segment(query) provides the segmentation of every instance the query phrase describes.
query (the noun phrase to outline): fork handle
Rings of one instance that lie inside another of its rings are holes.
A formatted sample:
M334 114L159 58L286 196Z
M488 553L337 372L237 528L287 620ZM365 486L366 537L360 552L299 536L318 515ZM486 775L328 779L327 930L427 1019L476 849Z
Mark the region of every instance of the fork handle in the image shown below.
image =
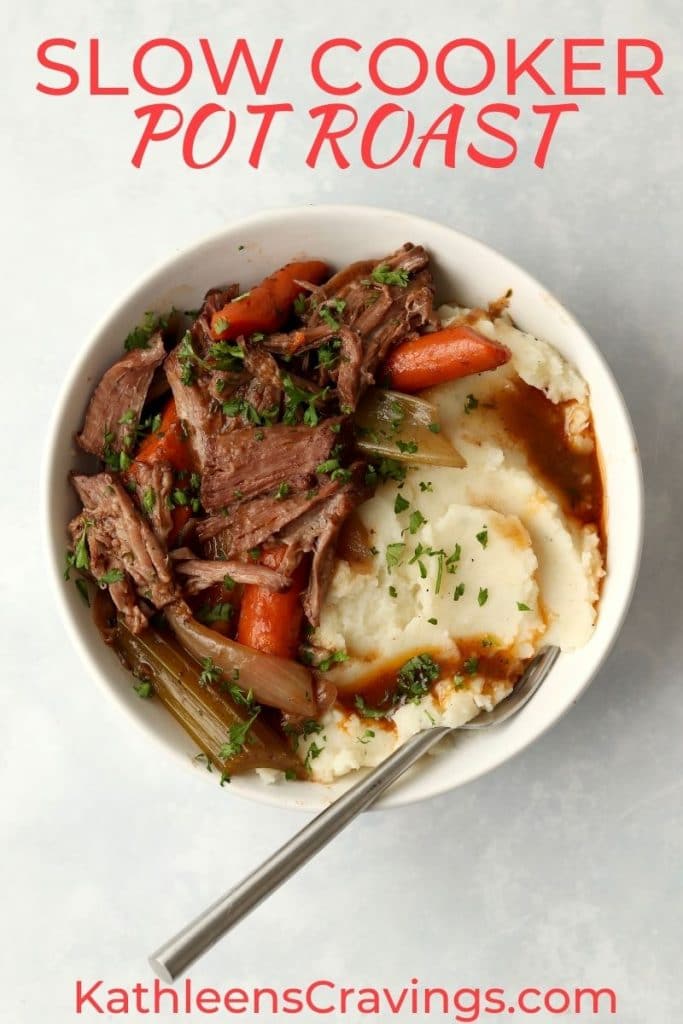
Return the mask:
M439 742L452 729L438 726L413 736L305 826L241 882L209 907L150 957L150 964L155 973L168 982L172 982L222 937L323 848L359 814L371 804L429 749Z

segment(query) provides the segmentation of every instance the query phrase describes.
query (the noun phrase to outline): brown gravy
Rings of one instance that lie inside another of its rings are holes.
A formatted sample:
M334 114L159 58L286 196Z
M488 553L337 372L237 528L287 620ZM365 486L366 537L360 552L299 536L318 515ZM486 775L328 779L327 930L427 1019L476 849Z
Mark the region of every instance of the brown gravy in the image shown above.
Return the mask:
M598 451L592 423L588 429L588 435L593 443L590 451L577 451L569 444L565 430L565 416L568 403L553 404L542 391L519 380L505 385L492 401L507 431L525 450L533 469L554 489L561 501L565 512L583 524L594 524L598 530L604 548L603 512L604 498Z
M411 653L404 653L389 663L384 662L377 672L362 679L356 688L338 692L338 702L348 711L357 711L356 700L360 696L368 708L390 711L397 686L397 674L404 664L414 655L430 653L441 669L440 679L451 678L458 675L463 676L465 686L469 675L477 674L485 679L483 692L487 693L502 682L513 682L519 675L523 667L522 662L507 651L496 647L494 638L483 636L458 641L459 655L444 656L422 648ZM389 727L391 722L381 718L376 720L380 726ZM433 683L429 689L433 691Z

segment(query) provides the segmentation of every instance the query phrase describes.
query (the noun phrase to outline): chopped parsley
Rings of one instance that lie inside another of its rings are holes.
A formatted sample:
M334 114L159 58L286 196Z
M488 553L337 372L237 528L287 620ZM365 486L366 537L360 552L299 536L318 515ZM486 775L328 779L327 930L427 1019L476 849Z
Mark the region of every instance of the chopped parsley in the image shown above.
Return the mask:
M219 667L215 665L212 658L208 657L201 660L202 669L198 679L199 685L204 686L217 683L222 678L222 671Z
M478 407L479 403L475 396L472 394L468 394L465 401L464 405L464 409L465 413L469 415L473 411Z
M388 587L388 590L389 594L392 598L396 598L398 593L396 587L392 585Z
M405 287L408 285L409 277L408 271L404 269L392 270L387 264L380 264L374 268L371 275L374 282L385 285L393 285L401 287Z
M472 675L476 673L478 669L479 665L479 658L475 656L471 656L467 658L463 664L463 669L467 674Z
M210 624L216 622L229 622L234 612L233 605L229 602L220 602L212 605L208 604L202 606L197 613L197 619L204 624Z
M485 605L488 599L488 588L483 588L479 587L478 598L477 598L479 606Z
M316 664L315 668L319 671L326 672L335 664L348 660L349 656L344 650L335 650Z
M394 513L399 514L409 508L409 503L401 494L397 494L394 505Z
M428 522L420 511L421 510L416 510L411 513L408 528L411 535L416 534L419 528Z
M315 741L312 741L307 751L304 763L306 770L310 772L310 762L320 756L324 749L324 747L319 747Z
M488 543L488 531L486 525L476 536L477 541L479 542L482 548L486 548Z
M400 565L404 556L406 545L402 542L395 542L388 545L386 549L386 562L389 573L394 568Z
M247 737L250 730L259 713L260 709L244 722L233 723L229 728L228 735L228 741L221 746L219 752L219 756L223 759L229 759L235 757L241 754L247 741Z
M339 322L335 318L333 313L342 314L347 303L341 299L331 299L318 307L318 314L325 324L333 330L339 329Z
M170 312L164 315L159 315L153 312L145 312L142 323L135 327L127 336L124 342L124 350L131 351L135 349L147 349L152 336L158 331L166 328L170 316Z
M74 582L80 596L85 603L87 607L90 607L90 600L88 588L86 581L82 578L77 578Z
M373 708L368 706L362 696L358 694L355 696L354 703L358 714L366 718L371 718L378 719L387 717L390 709Z
M282 422L287 425L296 425L300 406L304 406L302 421L309 426L316 426L320 418L317 405L325 401L330 388L324 388L317 392L303 389L296 385L289 374L285 374L282 379L283 387L285 395Z
M453 596L453 600L457 601L464 595L465 589L465 584L461 582L455 587Z
M244 363L245 353L240 345L226 341L218 341L210 346L207 353L207 360L211 361L211 369L229 372L241 369Z
M418 444L414 441L402 441L400 440L395 443L400 452L404 454L415 454L418 450Z
M148 680L141 680L132 687L139 697L143 699L147 699L151 697L153 693L152 683Z
M222 316L216 316L213 321L212 328L215 334L221 334L227 331L230 326L230 320Z
M64 574L64 580L70 580L70 570L73 568L79 570L89 570L90 564L87 543L87 535L89 528L94 525L91 520L84 519L82 531L74 546L73 552L67 552Z
M308 298L304 293L300 293L294 300L293 308L297 316L302 317L306 314L308 305Z
M113 568L104 573L102 576L97 579L97 583L100 588L104 589L109 585L124 581L125 577L123 571L117 568Z
M429 653L423 653L415 656L407 661L397 673L397 695L408 702L417 703L428 692L429 684L438 678L440 674L440 668Z
M436 625L438 624L438 620L434 617L432 617L427 620L429 624Z
M358 741L362 744L367 744L370 740L374 738L376 734L374 730L367 728L362 737L358 737Z
M144 511L149 515L152 513L156 502L156 495L154 490L150 485L143 493L141 502Z
M428 428L432 433L436 434L440 433L441 429L441 424L437 422L433 422L429 424Z
M277 501L281 501L290 494L291 488L289 484L285 482L281 482L278 486L275 497Z
M529 606L527 604L518 601L517 603L517 607L519 611L523 611L523 612L531 610Z

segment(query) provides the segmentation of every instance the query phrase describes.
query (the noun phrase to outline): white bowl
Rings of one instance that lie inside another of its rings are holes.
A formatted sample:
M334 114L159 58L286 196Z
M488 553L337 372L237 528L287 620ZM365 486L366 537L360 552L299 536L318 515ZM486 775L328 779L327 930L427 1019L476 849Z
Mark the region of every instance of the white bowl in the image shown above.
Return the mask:
M444 226L403 213L361 206L317 206L262 213L230 226L163 264L135 287L99 325L67 379L51 425L46 456L44 504L50 561L68 631L93 675L129 716L190 771L197 748L158 702L140 700L132 689L130 677L103 643L73 584L63 581L66 524L78 508L66 475L82 461L71 440L80 426L89 395L98 378L122 351L122 340L145 311L196 307L209 286L237 280L245 288L293 258L319 257L336 266L389 252L408 240L425 245L433 256L438 299L482 306L512 287L511 314L520 327L549 341L581 372L590 387L595 426L602 453L607 497L608 566L595 633L583 649L562 655L548 680L530 705L509 723L485 734L462 734L446 753L427 758L383 798L382 806L397 806L442 793L497 767L536 739L566 711L591 681L615 640L629 603L637 574L642 534L642 481L636 443L626 408L612 374L593 342L563 307L544 288L513 263L481 243ZM353 777L328 785L302 781L265 785L255 777L235 777L230 788L242 796L268 803L312 810L326 806L353 781ZM217 775L203 773L208 783L219 791Z

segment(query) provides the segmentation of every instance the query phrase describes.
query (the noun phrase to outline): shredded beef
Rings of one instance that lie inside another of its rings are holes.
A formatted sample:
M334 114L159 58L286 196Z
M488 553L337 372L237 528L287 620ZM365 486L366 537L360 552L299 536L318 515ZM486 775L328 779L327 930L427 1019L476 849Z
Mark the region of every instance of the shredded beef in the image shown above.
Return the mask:
M206 438L205 465L201 488L202 503L207 512L216 513L235 502L258 497L285 484L293 491L300 491L316 482L315 469L328 459L333 448L338 442L338 436L332 428L341 421L329 418L315 427L278 425L266 428L255 427L238 429L226 434Z
M136 497L142 512L148 519L157 538L165 545L173 524L171 497L174 485L174 478L171 466L167 463L148 464L138 461L134 467L133 477L136 484Z
M193 558L174 560L176 572L181 576L184 588L188 594L193 595L225 580L226 576L236 583L255 584L270 590L279 591L287 589L290 584L289 578L264 565L231 560L208 560Z
M88 524L87 541L91 557L94 549L97 558L100 548L104 549L113 566L122 569L133 582L139 595L160 609L177 597L167 554L151 528L134 506L130 496L117 478L108 473L102 473L94 476L74 475L72 481L84 507L85 520Z
M200 522L197 527L197 534L202 543L216 538L218 549L226 559L244 554L278 536L281 531L305 512L319 507L332 494L338 492L340 484L330 480L319 488L308 491L296 493L281 500L271 495L240 503L230 508L229 514L212 516Z
M127 353L104 374L93 393L86 412L83 428L77 438L78 445L86 451L102 457L111 452L129 451L135 442L140 416L154 372L164 359L165 353L161 333L156 333L151 339L148 347L135 349Z

